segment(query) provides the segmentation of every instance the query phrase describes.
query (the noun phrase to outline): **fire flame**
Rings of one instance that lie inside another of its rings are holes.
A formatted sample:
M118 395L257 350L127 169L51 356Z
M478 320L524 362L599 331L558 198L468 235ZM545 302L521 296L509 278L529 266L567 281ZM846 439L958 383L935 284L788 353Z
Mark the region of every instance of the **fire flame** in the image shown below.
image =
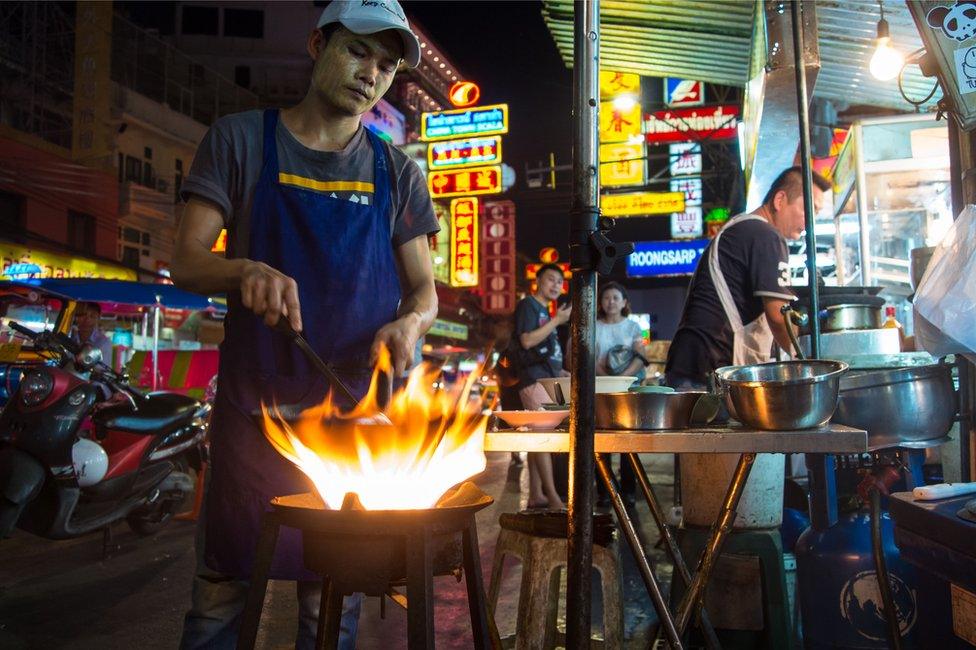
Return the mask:
M484 470L486 463L483 446L488 416L481 402L469 401L468 396L479 373L472 373L461 388L449 392L435 388L438 371L422 364L411 372L405 386L394 393L383 418L377 399L380 373L391 369L389 353L384 349L380 354L367 394L353 411L343 412L334 404L330 393L322 404L307 409L295 420L288 423L276 405L262 407L265 435L278 452L290 460L310 478L328 508L339 509L347 493L355 493L366 510L420 509L433 507L449 488Z

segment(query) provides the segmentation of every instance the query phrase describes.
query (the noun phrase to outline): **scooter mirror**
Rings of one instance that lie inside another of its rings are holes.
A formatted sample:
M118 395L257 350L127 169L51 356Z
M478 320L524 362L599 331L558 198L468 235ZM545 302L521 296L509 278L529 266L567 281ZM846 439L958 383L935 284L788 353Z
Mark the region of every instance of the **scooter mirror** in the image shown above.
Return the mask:
M81 350L77 355L75 361L78 366L86 370L90 369L102 361L102 354L100 349L91 345L84 345Z

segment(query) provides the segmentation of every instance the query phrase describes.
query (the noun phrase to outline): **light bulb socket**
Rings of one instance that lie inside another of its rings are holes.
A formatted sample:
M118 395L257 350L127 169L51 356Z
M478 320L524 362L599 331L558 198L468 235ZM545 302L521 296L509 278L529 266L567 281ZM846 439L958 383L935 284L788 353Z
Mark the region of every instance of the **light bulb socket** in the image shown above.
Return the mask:
M890 38L890 34L888 21L882 17L877 24L877 39L886 38Z

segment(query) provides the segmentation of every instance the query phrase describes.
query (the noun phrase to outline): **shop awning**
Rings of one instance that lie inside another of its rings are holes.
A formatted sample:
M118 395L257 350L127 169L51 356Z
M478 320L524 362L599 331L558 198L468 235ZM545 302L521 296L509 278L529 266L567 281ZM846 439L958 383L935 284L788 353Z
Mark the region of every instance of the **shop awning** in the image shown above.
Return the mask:
M154 284L114 280L71 279L34 279L0 282L0 291L14 287L32 289L60 298L71 300L125 305L160 306L173 309L226 311L226 305L222 298L201 296L167 284Z
M741 87L747 83L754 11L762 6L760 2L683 0L602 0L601 5L601 67L655 77L673 76ZM876 0L817 0L816 5L821 66L813 94L839 103L871 105L908 111L913 109L901 96L896 81L879 82L868 73L868 64L874 49L879 12ZM573 0L543 0L543 17L567 66L573 66ZM905 2L885 2L885 16L889 23L893 45L906 55L923 46ZM936 81L922 77L917 66L908 66L904 72L903 83L906 94L917 100L925 96ZM923 107L932 107L942 95L940 89Z

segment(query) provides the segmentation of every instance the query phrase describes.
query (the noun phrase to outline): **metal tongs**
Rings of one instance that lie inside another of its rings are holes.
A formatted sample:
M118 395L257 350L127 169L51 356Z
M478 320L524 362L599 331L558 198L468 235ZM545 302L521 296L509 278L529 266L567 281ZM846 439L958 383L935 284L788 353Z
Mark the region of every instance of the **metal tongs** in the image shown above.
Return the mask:
M334 391L346 399L354 407L359 404L359 401L330 365L323 360L314 350L302 334L294 330L287 318L281 317L273 329L278 332L290 338L319 372L324 376ZM381 372L379 376L378 397L377 401L381 409L386 408L390 401L392 394L392 377L390 372ZM381 412L376 414L376 419L389 423L389 418Z

